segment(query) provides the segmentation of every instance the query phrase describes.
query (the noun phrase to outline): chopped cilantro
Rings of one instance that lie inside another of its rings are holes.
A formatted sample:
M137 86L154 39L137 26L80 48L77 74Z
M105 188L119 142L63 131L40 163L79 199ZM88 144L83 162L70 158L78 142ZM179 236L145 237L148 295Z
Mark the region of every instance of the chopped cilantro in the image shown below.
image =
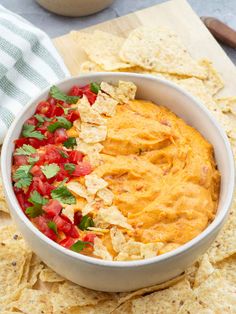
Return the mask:
M28 124L24 124L23 127L22 132L22 136L27 138L28 137L36 138L40 140L44 139L46 137L43 134L38 131L35 130L35 126L33 125Z
M34 116L37 120L38 121L38 125L36 126L39 126L45 122L46 121L51 121L51 118L49 118L45 116L43 116L39 114L35 114Z
M73 104L77 103L77 101L81 98L78 96L69 96L67 95L63 92L57 87L56 86L52 86L50 89L50 96L58 100L61 100L69 104Z
M79 227L81 230L85 230L89 228L87 227L94 227L94 222L92 218L87 215L83 216L83 217L79 225Z
M68 158L68 155L62 150L58 150L58 151L63 158Z
M42 196L36 191L35 190L32 194L31 192L31 197L27 200L33 204L33 206L28 207L25 212L30 218L34 218L43 214L43 211L42 206L46 204L47 204L48 200Z
M90 90L94 93L98 94L98 92L99 92L101 88L100 89L100 84L93 82L94 83L90 83Z
M70 129L72 127L72 123L70 121L63 117L56 117L57 119L57 121L49 125L47 128L49 132L53 133L56 129L61 128Z
M71 107L68 108L63 106L59 104L56 105L63 109L65 115L68 115L69 111L73 111L77 109L75 108L69 108Z
M40 167L42 171L48 180L49 179L53 177L59 172L60 168L56 163L50 163L52 164L42 166Z
M23 146L16 149L16 150L14 154L15 155L28 155L28 156L32 154L36 153L36 149L32 146L31 145L23 144Z
M63 147L64 146L69 149L70 148L72 148L73 150L74 146L75 146L77 145L76 140L76 138L74 137L70 137L63 143Z
M49 228L53 230L56 235L58 235L57 225L56 225L54 221L48 221L47 225L48 225Z
M76 203L76 199L73 195L67 188L66 186L59 186L51 192L51 195L53 199L56 199L62 203L67 204L74 204Z
M37 157L30 157L28 158L28 162L32 165L36 163L39 159L39 156L35 156Z
M88 245L93 245L93 243L91 242L78 240L78 241L71 246L70 249L76 252L80 252L81 251Z
M32 174L30 173L31 165L23 165L19 167L14 174L13 177L13 178L18 181L15 184L15 186L19 188L23 188L27 187L31 184L32 178Z
M71 163L65 163L64 166L65 170L67 170L69 174L72 174L75 170L76 167L75 164Z

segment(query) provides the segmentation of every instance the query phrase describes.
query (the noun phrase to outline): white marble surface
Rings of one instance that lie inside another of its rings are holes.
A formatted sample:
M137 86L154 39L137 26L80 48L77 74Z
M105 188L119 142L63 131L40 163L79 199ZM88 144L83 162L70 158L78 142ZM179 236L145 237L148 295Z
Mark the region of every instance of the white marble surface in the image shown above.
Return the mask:
M149 6L164 2L164 0L115 0L113 5L109 8L99 13L87 17L77 18L72 18L57 16L43 9L33 0L0 0L0 4L20 15L21 15L28 20L45 31L49 36L54 37L64 34L73 29L80 29L95 24L139 10ZM232 27L236 29L236 0L187 0L199 16L213 16L219 18ZM236 64L236 50L227 47L223 47L234 63Z

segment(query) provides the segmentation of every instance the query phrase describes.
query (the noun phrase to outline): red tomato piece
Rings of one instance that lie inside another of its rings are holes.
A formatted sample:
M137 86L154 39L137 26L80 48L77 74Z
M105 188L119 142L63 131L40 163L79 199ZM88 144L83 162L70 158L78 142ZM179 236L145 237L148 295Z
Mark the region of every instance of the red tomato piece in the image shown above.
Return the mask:
M90 234L86 234L83 239L83 241L88 242L94 243L94 240L96 236L96 234L88 233Z
M41 101L38 105L36 109L36 113L45 115L46 116L50 118L51 116L52 118L52 114L54 107L55 106L50 103L45 101Z
M59 242L60 245L66 248L70 248L76 241L76 240L68 236L66 238Z
M94 104L95 100L96 102L97 94L94 93L89 90L88 90L84 92L84 95L87 97L90 104L90 105Z
M54 133L55 140L55 144L59 144L62 143L68 139L68 136L65 129L63 128L58 128L60 129L56 129L56 131Z
M34 177L38 177L39 178L43 181L46 181L46 178L41 169L38 165L34 165L31 169L30 172Z
M79 112L74 110L73 111L69 111L71 112L66 116L67 120L68 120L73 123L73 122L79 118L80 116Z
M32 146L37 149L38 148L45 145L46 143L46 141L45 140L41 140L34 138L28 138L28 143Z
M27 192L27 196L29 196L30 195L32 191L36 190L39 193L44 196L49 196L50 198L51 191L56 188L55 187L51 185L47 182L43 182L39 177L33 177L33 180Z
M51 97L49 98L48 98L47 102L52 105L55 106L56 106L57 102L57 100L55 98Z
M56 241L57 237L57 236L53 230L48 227L47 222L48 222L46 218L42 216L38 216L40 217L33 218L32 221L43 234L54 241Z
M56 116L61 116L65 113L64 112L63 108L59 106L55 106L53 109L51 116L53 117Z
M78 162L78 165L75 166L75 168L74 172L70 175L75 176L84 176L90 174L92 172L92 168L89 162Z
M14 164L18 166L25 165L28 163L28 156L20 155L15 155L14 158Z
M82 217L83 217L81 212L79 211L78 211L74 213L74 223L75 225L79 225L82 219Z
M80 152L76 150L72 150L69 154L69 161L72 163L77 163L82 161L84 156L83 153Z
M34 117L29 118L25 123L28 124L36 126L38 124L38 120Z
M69 235L70 233L71 227L72 229L72 224L68 222L60 216L58 215L56 216L54 216L53 220L57 226L58 230L62 231L66 234Z
M47 204L42 207L43 209L49 217L53 217L60 214L60 213L62 209L62 207L59 201L58 200L50 199L50 200Z
M79 233L77 227L73 225L72 224L71 229L69 233L69 237L70 236L73 238L78 238L79 237Z
M59 181L63 181L65 178L69 178L69 176L68 172L64 169L64 165L62 164L58 165L60 166L60 170L55 177L55 180L61 182Z
M68 95L73 96L77 96L81 97L83 96L83 92L82 89L77 86L73 86L70 90L68 94Z
M29 142L28 138L20 138L14 141L16 148L18 148L24 145L24 144L28 144Z
M26 195L22 192L18 192L17 194L16 192L16 196L21 208L24 210L22 211L25 211L27 207L32 206L32 204L28 202Z
M63 158L60 154L58 150L57 146L52 145L48 145L44 147L46 148L44 159L49 163L59 163L61 162Z

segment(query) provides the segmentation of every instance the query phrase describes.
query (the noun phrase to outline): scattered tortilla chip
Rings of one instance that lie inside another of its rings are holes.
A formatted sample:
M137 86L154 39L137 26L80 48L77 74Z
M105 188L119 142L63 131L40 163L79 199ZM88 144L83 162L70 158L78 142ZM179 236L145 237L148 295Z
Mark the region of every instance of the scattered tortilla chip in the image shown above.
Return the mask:
M98 125L102 125L106 124L106 120L103 118L101 116L97 109L95 111L93 106L90 106L90 104L86 96L84 94L83 97L79 100L77 104L77 108L80 114L80 119L81 121Z
M107 71L115 70L122 68L126 68L130 66L130 64L121 60L119 56L119 52L122 46L124 39L120 37L104 32L96 30L93 34L84 33L80 32L71 32L71 35L73 38L87 54L90 60L101 66Z
M67 205L66 207L62 209L62 214L66 216L72 223L74 223L74 219L75 207L74 205Z
M0 211L4 212L9 214L9 211L8 206L6 202L5 196L3 192L2 182L0 179Z
M231 114L236 115L236 97L224 97L226 98L221 98L215 99L216 102L220 109L223 113L233 113Z
M69 190L76 195L86 199L89 200L89 196L87 191L85 187L80 183L76 181L71 181L66 184L66 185Z
M43 268L43 266L42 262L38 256L34 254L33 253L31 259L30 263L30 267L28 273L28 279L27 281L29 285L29 287L33 287L35 285L38 280L38 278L40 273Z
M132 82L124 81L119 81L117 87L109 84L105 82L102 82L100 86L102 91L109 95L120 103L122 104L126 103L130 100L136 99L135 98L135 97L137 89L136 85Z
M84 142L89 143L97 143L105 140L107 135L107 126L103 125L98 125L100 126L90 124L88 123L81 123L81 128L80 137Z
M132 309L132 303L133 302L129 301L125 303L116 308L112 313L113 314L131 314L131 313L133 314Z
M215 314L212 310L204 308L198 301L188 300L187 300L179 310L177 313L178 314Z
M223 260L227 258L236 253L236 240L235 242L236 236L236 200L234 199L227 222L221 231L217 238L209 249L208 252L210 262L214 264Z
M211 263L210 263L208 254L204 254L200 262L200 264L195 276L194 287L197 287L209 277L214 271L215 270Z
M53 314L53 308L47 293L42 292L42 291L30 289L24 289L20 296L19 300L18 301L13 303L14 307L15 308L21 311L25 314Z
M112 245L115 252L119 253L122 249L124 245L126 242L125 236L123 235L122 231L121 231L116 227L112 227L110 230L110 234L112 242Z
M102 151L103 147L103 145L99 143L93 144L89 144L82 141L78 138L76 139L77 143L77 150L78 150L83 153L87 155L92 154L98 153Z
M105 70L99 65L94 62L90 61L86 61L82 63L80 67L80 72L84 73L89 72L104 72Z
M113 259L111 255L108 251L106 247L105 245L104 247L102 240L100 238L96 237L94 240L94 249L93 254L98 257L102 258L103 260L107 260L111 261Z
M104 208L103 207L99 209L98 213L94 220L95 226L98 227L105 228L110 224L120 226L124 228L129 230L133 230L132 226L129 223L128 225L127 219L119 210L116 206L112 206Z
M122 249L116 257L115 259L118 261L135 260L145 259L157 256L159 249L164 245L161 243L148 243L146 244L130 240L129 241L125 243L122 247Z
M104 189L109 184L106 181L99 177L95 174L91 173L93 174L86 175L85 178L85 184L87 188L87 190L90 195L94 195L100 190Z
M100 302L94 307L95 306L90 306L80 307L78 310L78 312L72 313L71 314L109 314L113 313L113 309L114 311L118 305L117 300L109 300L104 302ZM122 313L125 314L125 312Z
M76 137L79 136L79 132L81 131L81 121L82 120L78 119L74 121L73 124L73 125L76 129L76 134L75 135ZM70 133L70 130L69 131ZM71 134L70 135L71 137Z
M0 242L6 242L14 240L14 241L21 240L22 238L22 237L18 231L15 225L14 224L10 224L10 225L1 226L0 229Z
M103 200L105 205L111 206L114 198L114 195L112 191L107 188L104 188L102 189L97 192L97 196L101 199Z
M216 266L220 273L222 277L228 281L231 285L236 286L236 255L234 255L230 257L221 261L221 262L216 264Z
M120 56L122 60L129 62L147 69L154 70L160 72L170 73L183 75L194 76L201 78L206 78L207 74L205 69L201 66L192 58L183 45L177 35L173 32L171 30L157 27L147 27L143 26L133 30L129 35L122 47L120 52Z
M45 267L45 268L41 270L39 277L40 280L44 282L61 282L65 281L65 279L51 269L46 266Z
M194 289L194 293L197 297L197 301L205 307L211 309L215 313L234 313L236 306L236 288L233 286L226 280L222 277L219 271L215 271L209 276L207 280L202 283L198 288Z
M207 60L208 59L204 59L199 61L199 65L200 65L206 69L207 73L207 77L204 81L204 84L209 92L212 94L210 95L214 95L221 90L224 86L223 80L217 71L214 67L211 61Z
M97 205L96 201L92 201L88 203L83 207L82 211L82 215L84 216L91 212L96 208L96 203Z
M149 313L156 313L160 314L171 313L177 313L178 311L184 304L188 300L193 300L194 296L193 292L187 280L182 280L175 285L167 289L153 293L144 297L139 298L132 301L132 313L138 314Z
M100 91L99 92L95 102L92 107L94 111L98 112L98 114L103 114L110 117L114 115L115 113L116 107L118 103L115 99L112 98L108 95ZM91 122L89 121L84 121L87 122Z

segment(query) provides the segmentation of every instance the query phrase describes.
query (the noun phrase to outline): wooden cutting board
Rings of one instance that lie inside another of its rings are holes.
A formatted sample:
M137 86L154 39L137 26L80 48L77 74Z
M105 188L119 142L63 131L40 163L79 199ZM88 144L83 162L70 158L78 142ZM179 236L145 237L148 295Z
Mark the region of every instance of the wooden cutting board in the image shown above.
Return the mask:
M142 25L149 26L164 26L173 29L180 37L194 58L198 59L207 58L213 61L214 65L221 75L225 83L225 87L220 94L227 96L232 96L236 94L236 68L232 62L195 13L186 0L173 0L115 19L114 19L82 30L88 32L95 30L103 30L123 37L127 37L128 33L135 28ZM79 45L74 43L69 34L54 39L54 44L63 58L66 65L73 76L78 75L80 64L87 60L86 54L79 48Z

